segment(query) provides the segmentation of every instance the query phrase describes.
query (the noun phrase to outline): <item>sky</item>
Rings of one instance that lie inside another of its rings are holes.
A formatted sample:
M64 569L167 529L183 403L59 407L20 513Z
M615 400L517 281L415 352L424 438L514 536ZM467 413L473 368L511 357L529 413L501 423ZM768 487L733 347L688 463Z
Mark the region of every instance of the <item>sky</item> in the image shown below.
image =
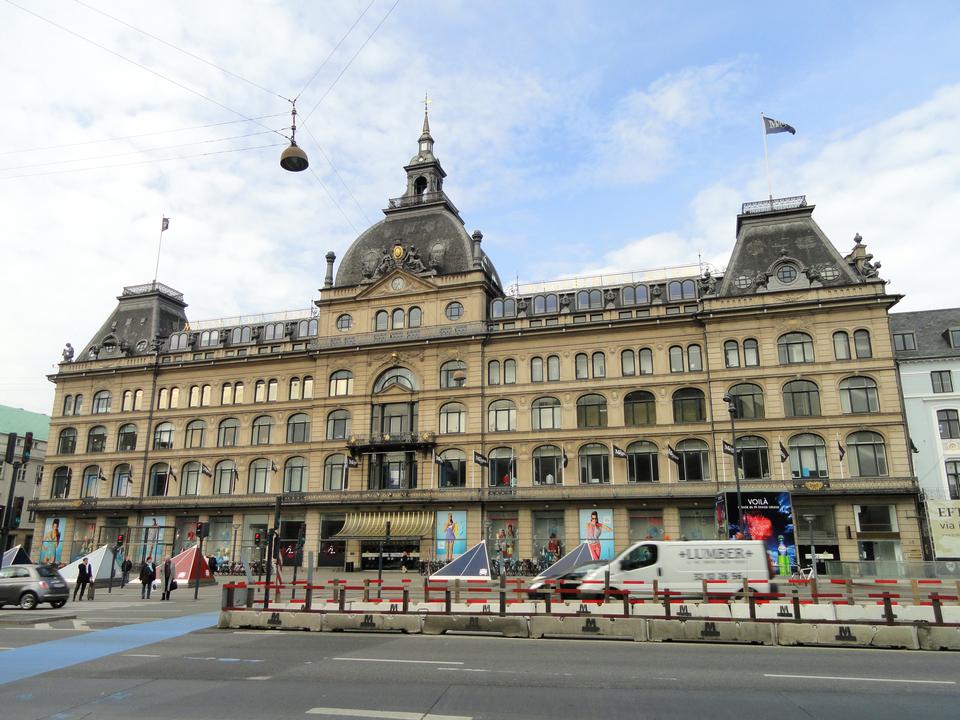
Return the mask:
M308 308L318 295L329 249L339 256L405 187L403 167L415 152L427 92L436 153L448 175L444 187L471 231L482 229L485 248L507 284L707 262L722 270L734 245L736 217L742 203L767 197L760 112L795 126L798 133L769 136L769 174L774 196L806 195L819 225L843 254L860 232L904 311L960 306L954 266L960 235L954 220L960 200L960 8L955 2L808 2L801 4L529 1L377 0L122 3L109 0L0 0L0 196L2 243L0 295L9 327L0 346L0 403L50 414L54 388L49 381L66 341L82 349L112 311L123 287L153 280L163 215L171 220L162 237L158 280L184 293L190 320ZM299 115L297 139L310 158L310 171L289 174L278 167L295 96Z

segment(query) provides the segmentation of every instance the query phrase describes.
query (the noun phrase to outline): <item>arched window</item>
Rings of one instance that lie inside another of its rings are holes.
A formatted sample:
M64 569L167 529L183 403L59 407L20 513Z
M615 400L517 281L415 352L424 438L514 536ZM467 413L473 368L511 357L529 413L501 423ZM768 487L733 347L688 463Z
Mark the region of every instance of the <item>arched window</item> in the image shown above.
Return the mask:
M442 364L440 370L440 388L458 388L464 386L466 378L466 366L464 362L460 360L451 360Z
M174 426L168 422L163 422L156 426L154 432L154 440L153 445L154 449L172 449L174 438Z
M129 464L124 463L119 465L114 469L111 487L111 497L129 497L132 483L132 470Z
M405 312L402 308L393 309L392 316L392 329L396 330L405 328Z
M179 387L174 387L170 389L170 398L169 409L175 409L179 407L179 401L180 391Z
M238 420L234 418L226 418L219 423L218 430L218 439L217 443L218 447L233 447L237 445L240 425Z
M330 455L324 460L324 490L331 491L341 491L347 489L347 474L348 470L345 456L339 453Z
M64 499L69 496L71 483L72 471L65 466L61 466L54 471L53 478L51 485L51 498L56 499Z
M641 348L639 352L639 371L641 375L650 375L654 373L653 356L653 351L649 348Z
M289 382L289 400L298 400L302 399L302 391L301 382L299 377L292 377Z
M589 363L587 354L583 353L578 353L575 357L575 375L576 379L589 379Z
M607 446L599 443L590 443L581 447L578 453L579 469L579 480L581 484L602 484L610 482L609 452Z
M685 482L706 480L710 478L709 457L709 448L704 441L696 439L687 439L677 443L676 452L679 457L678 468L679 480Z
M251 436L251 445L268 445L271 441L271 433L274 422L271 416L264 415L256 418L253 422Z
M563 456L560 448L552 445L545 445L535 448L532 454L533 466L533 481L535 485L548 485L561 484L563 475Z
M181 469L179 481L180 489L180 495L199 495L199 485L201 470L201 463L194 461L185 464Z
M533 305L533 314L542 314L546 312L546 306L545 297L541 295L538 295L534 297L532 305Z
M57 450L58 454L74 454L76 450L76 445L77 433L75 429L70 427L64 429L59 433Z
M330 375L328 395L332 397L352 395L353 390L353 374L347 370L338 370Z
M814 348L811 336L801 332L792 332L782 335L778 340L778 347L779 363L784 364L791 364L810 363L814 362Z
M504 316L504 301L500 299L496 299L491 302L490 307L490 315L492 319L498 319Z
M203 448L205 439L206 423L202 420L193 420L188 423L186 427L184 448Z
M850 434L847 438L847 451L848 465L851 477L871 477L886 476L888 473L885 452L885 445L883 437L878 433L870 431L861 431Z
M558 296L554 294L549 294L545 296L546 313L554 313L558 311Z
M350 431L350 413L344 409L337 409L330 412L327 417L326 428L326 440L346 439Z
M730 368L740 367L740 360L739 345L736 340L728 340L724 342L724 351L725 367Z
M682 300L682 285L680 281L673 281L668 284L668 300L674 301L675 300Z
M272 323L264 326L264 340L269 341L281 340L285 337L284 323L281 322L277 323Z
M755 384L743 383L732 386L728 393L733 400L736 410L736 418L741 419L761 419L765 417L763 391L761 387Z
M388 331L389 327L389 316L386 310L381 310L376 312L374 320L374 330L378 332Z
M835 359L840 360L847 360L851 358L849 339L848 334L844 331L837 331L832 335Z
M593 378L605 378L605 354L602 352L594 352L591 359Z
M137 438L137 427L133 424L129 423L121 426L118 431L117 452L132 452L136 450Z
M607 405L606 400L602 395L594 394L590 394L579 397L577 401L577 428L600 428L607 427Z
M200 335L200 347L210 347L219 345L220 339L218 330L211 330L207 331L203 331Z
M80 498L96 498L98 495L98 486L101 476L101 471L99 465L92 465L87 467L83 470Z
M162 462L160 463L155 463L151 468L149 476L148 495L160 497L167 495L168 484L171 479L170 467L168 463Z
M489 464L488 481L490 486L510 487L516 485L516 465L515 456L512 448L506 447L495 448L488 454Z
M542 397L534 400L531 406L532 422L532 430L552 430L561 428L561 403L557 398L551 397Z
M493 360L488 363L488 380L487 378L488 385L499 385L501 382L501 363L497 360Z
M94 414L110 413L111 403L111 395L109 391L103 390L97 392L94 394L91 412Z
M421 308L415 306L410 308L408 316L409 320L408 324L410 328L419 328L422 324L422 312Z
M273 402L277 401L278 397L278 382L275 378L268 381L267 392L267 399L269 402Z
M673 393L673 406L674 422L679 423L702 422L706 420L705 399L703 391L696 388L683 388Z
M818 387L815 383L805 380L795 380L785 384L783 389L784 407L784 413L786 417L802 417L819 416L821 413L819 391Z
M257 380L255 385L254 398L254 402L258 403L266 401L266 382L262 380Z
M751 338L743 340L744 361L744 365L748 367L760 366L758 340Z
M308 320L303 320L298 323L298 338L312 337L318 335L318 323L317 319L312 319Z
M143 398L143 389L137 389L134 393L133 410L136 411L142 410Z
M590 309L599 309L603 307L603 296L602 292L598 289L590 290Z
M447 488L461 488L466 486L466 456L461 450L455 449L447 449L438 456L441 462L438 468L438 487L442 489Z
M503 304L503 311L505 317L514 317L516 314L516 301L512 298L507 298Z
M130 412L133 408L133 393L129 390L125 390L122 394L121 411L126 412Z
M576 301L577 309L589 309L590 299L588 291L584 290L577 293L576 297Z
M679 373L684 371L684 365L683 348L680 346L671 346L668 351L669 355L669 365L671 373Z
M313 380L312 376L304 376L302 380L302 395L303 399L313 399Z
M504 384L515 384L517 381L517 370L516 361L513 359L507 359L503 361L503 380Z
M742 436L737 438L736 445L738 456L738 468L744 479L761 479L770 477L768 445L764 438L756 436Z
M872 358L872 349L869 331L863 329L854 331L854 345L857 359Z
M200 406L200 400L201 396L200 391L200 387L196 385L190 387L188 403L188 407L194 408Z
M252 461L249 467L247 492L250 494L261 494L269 492L270 482L270 476L272 465L271 461L263 458Z
M442 405L439 412L439 432L443 434L449 434L462 433L466 431L466 410L464 405L458 402L453 402Z
M655 397L651 392L643 391L634 391L627 394L624 398L624 422L627 427L634 427L652 425L656 425L656 402Z
M64 397L62 415L66 416L70 416L74 414L74 404L73 395L68 394Z
M621 352L621 376L628 377L636 375L636 357L634 351L631 349L626 349Z
M627 459L628 482L659 482L658 450L656 445L647 441L636 441L626 447Z
M840 381L840 394L842 413L847 414L875 413L879 412L879 405L877 384L871 377L855 376Z
M84 398L82 394L77 394L74 398L73 411L72 415L78 415L82 414Z
M297 413L289 417L287 423L287 443L303 443L310 441L310 428L309 415L302 413Z
M637 285L636 288L636 304L645 304L649 302L649 297L648 288L644 285Z
M244 400L244 385L241 381L234 384L234 404L242 404Z
M88 431L87 449L85 450L89 453L98 453L105 452L106 448L107 432L105 426L95 426Z
M624 306L628 306L636 304L636 292L634 286L626 286L621 289L621 304Z
M698 372L703 370L701 346L695 344L687 346L687 366L689 371L694 372Z
M547 381L560 381L560 358L556 355L550 355L547 359Z
M304 492L307 490L309 474L307 461L302 457L292 457L286 461L284 466L283 487L283 493Z
M374 384L374 393L380 393L394 386L413 391L419 390L419 385L415 375L409 369L402 367L392 367L382 373L377 379Z
M488 431L515 431L517 418L516 413L516 407L511 400L502 399L493 402L489 405L488 414Z
M542 357L537 356L531 358L530 365L530 376L531 382L539 383L544 381L544 365Z
M349 331L352 327L352 316L345 313L337 316L335 323L337 330L343 332Z
M170 336L170 350L173 351L184 350L188 348L189 344L189 337L187 333L178 333Z
M237 476L236 466L233 461L225 460L217 463L215 467L213 483L213 494L232 494L234 487L234 483Z
M790 437L789 446L792 478L822 478L829 476L826 454L825 442L820 436L810 433L803 433Z

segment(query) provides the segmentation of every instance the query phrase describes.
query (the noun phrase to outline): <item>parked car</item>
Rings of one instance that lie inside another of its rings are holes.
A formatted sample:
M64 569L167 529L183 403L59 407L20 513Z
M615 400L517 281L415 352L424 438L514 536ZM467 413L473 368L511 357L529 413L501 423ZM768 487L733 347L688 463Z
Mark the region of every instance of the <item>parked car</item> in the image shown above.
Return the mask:
M69 588L64 579L55 568L45 565L14 565L0 568L0 608L4 605L19 605L22 609L31 610L41 603L49 603L55 608L63 607L69 598Z

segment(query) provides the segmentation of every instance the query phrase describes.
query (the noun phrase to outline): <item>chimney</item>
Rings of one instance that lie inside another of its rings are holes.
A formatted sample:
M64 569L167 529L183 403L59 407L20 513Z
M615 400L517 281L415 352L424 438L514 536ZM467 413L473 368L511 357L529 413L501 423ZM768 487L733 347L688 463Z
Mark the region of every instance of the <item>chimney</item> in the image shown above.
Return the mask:
M331 288L333 285L333 268L336 257L335 253L333 251L329 251L326 255L326 272L324 282L324 288Z
M477 269L481 268L481 244L483 236L482 232L479 229L474 231L472 235L473 243L473 267Z

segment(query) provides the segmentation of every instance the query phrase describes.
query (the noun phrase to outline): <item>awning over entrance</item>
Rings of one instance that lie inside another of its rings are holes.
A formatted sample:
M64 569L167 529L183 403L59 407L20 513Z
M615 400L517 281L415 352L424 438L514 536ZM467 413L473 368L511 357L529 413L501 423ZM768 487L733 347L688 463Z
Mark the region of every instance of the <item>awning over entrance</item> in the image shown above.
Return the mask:
M419 539L425 537L431 537L434 517L432 513L424 511L396 511L394 512L357 513L347 514L343 528L333 537L343 539L359 539L382 538L386 536L386 522L390 522L390 539Z

